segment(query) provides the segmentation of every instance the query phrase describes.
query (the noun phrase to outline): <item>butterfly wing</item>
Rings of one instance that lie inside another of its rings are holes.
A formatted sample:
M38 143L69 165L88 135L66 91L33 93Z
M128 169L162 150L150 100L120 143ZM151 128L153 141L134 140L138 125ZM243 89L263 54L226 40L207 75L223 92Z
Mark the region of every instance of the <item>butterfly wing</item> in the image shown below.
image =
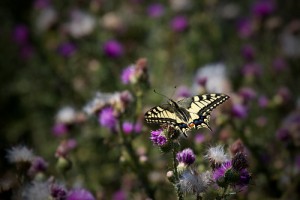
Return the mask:
M191 117L189 123L190 124L194 124L196 128L200 128L205 127L210 129L209 125L208 124L210 119L210 115L211 111L219 105L226 101L229 97L228 95L222 94L205 94L203 95L199 95L181 100L177 102L179 106L183 107L190 113Z

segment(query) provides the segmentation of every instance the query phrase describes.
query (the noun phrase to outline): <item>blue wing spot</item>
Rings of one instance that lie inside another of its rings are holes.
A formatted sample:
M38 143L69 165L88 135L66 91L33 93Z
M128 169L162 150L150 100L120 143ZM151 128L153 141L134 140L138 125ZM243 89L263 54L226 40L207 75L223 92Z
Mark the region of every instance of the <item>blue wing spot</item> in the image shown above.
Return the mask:
M182 124L178 124L179 128L188 128L187 124L181 123Z
M199 116L199 118L194 120L193 121L193 122L196 126L202 124L204 122L205 116Z

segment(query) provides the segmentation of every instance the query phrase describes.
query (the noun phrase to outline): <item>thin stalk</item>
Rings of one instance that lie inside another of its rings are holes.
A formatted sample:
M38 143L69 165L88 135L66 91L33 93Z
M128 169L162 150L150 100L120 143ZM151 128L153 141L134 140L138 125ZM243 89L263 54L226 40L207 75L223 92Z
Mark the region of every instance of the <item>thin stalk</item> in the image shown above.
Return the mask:
M133 167L132 165L132 170L136 173L142 185L145 190L146 194L152 199L154 199L154 189L149 186L149 183L146 176L146 173L142 172L143 168L140 164L138 158L135 153L131 143L126 140L125 134L122 130L121 125L121 119L119 122L119 133L121 137L121 144L126 150L132 161Z
M175 147L173 143L172 153L173 155L173 164L174 174L177 184L179 181L179 175L177 169L177 162L176 158L177 150L176 145ZM175 185L177 194L179 200L183 200L184 198L183 199L183 194L179 185Z

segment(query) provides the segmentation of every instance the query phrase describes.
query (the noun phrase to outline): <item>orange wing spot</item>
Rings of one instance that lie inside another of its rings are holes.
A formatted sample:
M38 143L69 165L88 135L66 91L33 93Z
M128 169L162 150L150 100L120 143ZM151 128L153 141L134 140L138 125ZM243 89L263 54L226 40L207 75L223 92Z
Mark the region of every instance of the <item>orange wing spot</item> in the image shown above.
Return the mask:
M187 125L191 128L195 126L196 125L192 122Z

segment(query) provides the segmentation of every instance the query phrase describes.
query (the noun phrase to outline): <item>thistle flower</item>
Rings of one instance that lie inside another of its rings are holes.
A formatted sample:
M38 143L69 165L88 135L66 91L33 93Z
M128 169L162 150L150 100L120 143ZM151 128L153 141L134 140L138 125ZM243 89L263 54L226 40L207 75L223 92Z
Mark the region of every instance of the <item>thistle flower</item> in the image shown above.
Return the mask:
M240 152L236 153L232 159L232 168L237 171L240 171L247 168L249 166L248 162L246 158L246 156L243 152Z
M232 116L240 119L245 119L248 115L248 110L246 106L241 104L234 104L231 111Z
M122 124L122 128L125 134L129 134L133 131L134 127L134 125L130 122L125 122Z
M25 146L14 146L16 147L12 147L9 151L8 149L7 155L8 161L12 163L31 163L31 162L34 158L34 156L33 151L29 149Z
M239 174L240 177L239 178L238 183L237 181L236 186L242 188L240 187L244 187L246 186L250 183L251 179L251 175L248 171L247 169L242 169Z
M243 100L245 103L255 98L256 97L256 93L252 88L246 87L244 88L243 88L239 91L239 95L243 97Z
M50 195L49 185L47 182L35 181L33 182L32 182L28 185L25 188L22 193L23 198L27 200L40 200L45 199L45 200L50 198L51 194Z
M240 19L237 24L237 30L239 37L244 39L248 38L252 36L254 32L254 28L252 24L252 21L250 19L244 18L246 19Z
M14 42L18 43L17 44L22 46L28 43L29 37L29 31L26 25L21 24L19 25L18 25L14 28L13 33L13 38Z
M190 89L185 86L181 86L177 88L175 96L177 97L177 99L189 97L191 96L191 92L188 90Z
M126 200L127 198L127 197L126 193L122 190L120 190L116 191L113 195L112 200Z
M48 163L41 157L38 156L34 158L31 164L31 166L28 172L31 176L33 176L38 173L40 172L44 172L47 168L48 167Z
M74 189L70 191L69 192L67 198L67 200L95 200L94 195L93 197L92 193L85 189Z
M147 9L147 11L148 15L152 18L157 18L161 17L164 13L164 6L162 4L158 3L154 3L150 5L149 5Z
M231 161L227 161L225 162L219 167L215 169L212 176L213 178L216 182L220 181L220 179L225 177L226 172L231 169L232 165Z
M164 130L158 129L160 130L151 131L151 135L150 139L155 145L162 146L166 144L167 142L167 138L164 136L163 131Z
M265 17L273 13L275 9L275 5L273 0L259 0L253 5L252 10L253 14L259 17Z
M68 191L67 190L65 187L57 184L53 184L50 189L51 196L52 196L54 200L66 200L67 198Z
M188 194L188 193L197 195L206 191L208 188L211 182L211 174L209 171L203 172L205 173L200 173L194 169L186 169L181 175L177 184L183 193Z
M135 71L135 66L133 65L131 65L129 66L122 71L121 78L123 84L128 84L133 82Z
M57 157L66 157L69 153L71 151L75 148L76 148L77 144L77 141L74 139L67 139L69 140L65 140L61 141L60 145L57 147L55 155Z
M115 40L110 40L106 42L105 42L103 46L103 50L105 55L111 58L118 58L122 56L124 52L123 47L121 43Z
M183 163L186 165L190 165L194 163L195 159L195 155L193 151L191 150L193 149L188 148L186 149L185 149L182 151L177 153L176 158L178 162Z
M116 128L116 126L117 120L112 107L107 107L105 108L104 108L100 111L99 116L99 122L101 125L102 126L112 129L112 130Z
M213 169L217 168L217 167L221 166L221 164L229 160L229 156L224 152L224 150L223 146L219 145L215 147L210 147L207 152L205 156L210 162Z
M243 46L241 51L242 55L246 61L252 61L254 59L255 55L255 50L253 46L249 44L247 44Z
M171 21L171 27L173 31L178 32L182 32L186 30L188 26L188 21L186 17L181 15L179 16L174 17Z
M76 51L76 47L73 43L69 42L65 42L65 43L60 44L57 50L58 53L62 56L67 58L68 57L72 56Z
M56 136L60 136L64 135L68 132L68 128L66 124L61 123L56 123L53 127L52 129L52 133Z

